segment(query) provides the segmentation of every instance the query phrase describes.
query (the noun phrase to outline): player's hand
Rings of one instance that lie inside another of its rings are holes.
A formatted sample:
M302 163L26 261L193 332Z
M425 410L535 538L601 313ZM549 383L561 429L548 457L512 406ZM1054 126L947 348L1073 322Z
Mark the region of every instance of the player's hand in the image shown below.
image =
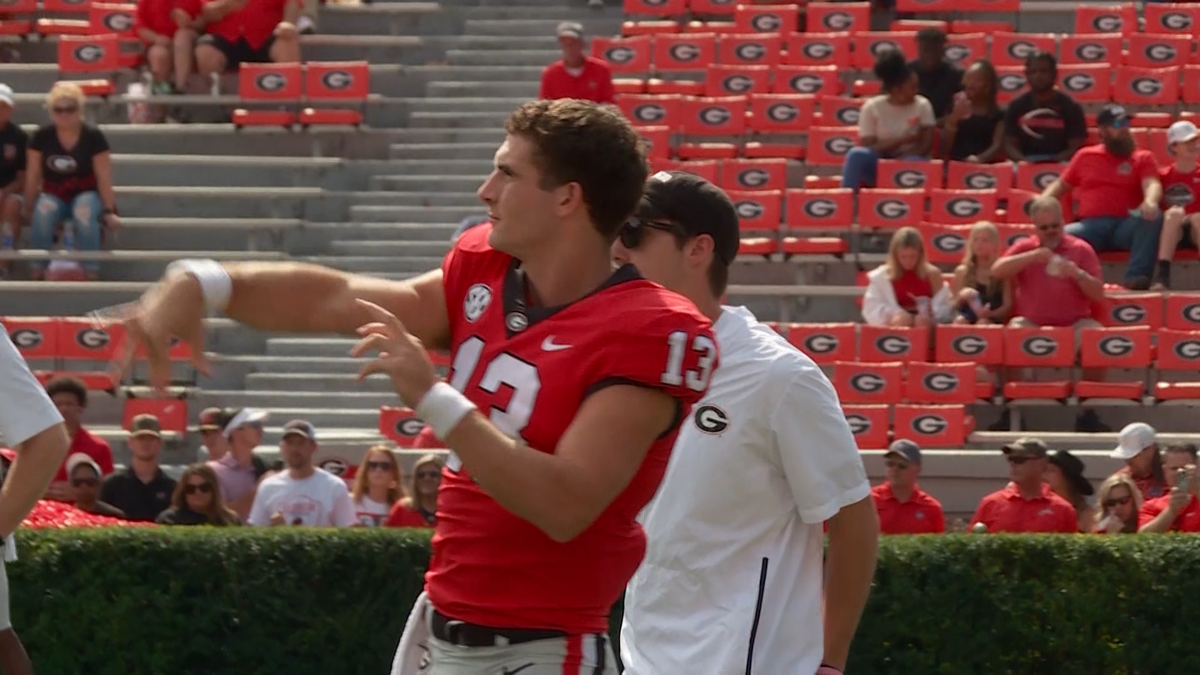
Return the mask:
M409 333L397 317L381 307L359 298L358 303L367 311L373 320L357 329L362 338L349 353L353 357L359 357L371 351L378 352L379 357L369 362L359 371L358 380L375 373L384 373L390 377L393 387L405 405L414 409L438 380L432 363L422 342Z
M191 347L191 363L206 376L210 372L204 356L205 330L203 320L207 313L199 283L193 275L174 270L148 290L135 303L119 308L121 316L115 318L126 327L125 353L120 362L122 373L128 369L143 347L150 367L150 382L156 389L164 390L170 381L171 367L169 352L171 339L176 336Z

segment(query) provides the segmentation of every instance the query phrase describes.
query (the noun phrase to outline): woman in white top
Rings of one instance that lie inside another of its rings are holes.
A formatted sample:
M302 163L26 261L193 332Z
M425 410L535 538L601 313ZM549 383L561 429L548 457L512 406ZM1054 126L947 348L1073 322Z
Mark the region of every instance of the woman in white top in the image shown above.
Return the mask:
M351 494L358 522L356 526L376 527L382 525L394 504L405 496L399 466L391 449L385 445L378 445L369 449L365 454L355 476Z
M847 153L843 167L842 186L857 190L863 186L872 187L876 185L877 163L880 158L903 158L926 159L930 157L936 121L931 103L918 93L918 81L916 72L912 70L901 52L887 49L877 57L873 71L881 83L882 94L867 101L860 111L859 126L859 145Z
M887 261L868 274L868 286L863 301L862 311L864 319L868 325L900 327L931 327L934 323L949 321L952 309L950 289L939 270L927 261L924 246L919 231L912 227L903 227L894 234L890 244Z

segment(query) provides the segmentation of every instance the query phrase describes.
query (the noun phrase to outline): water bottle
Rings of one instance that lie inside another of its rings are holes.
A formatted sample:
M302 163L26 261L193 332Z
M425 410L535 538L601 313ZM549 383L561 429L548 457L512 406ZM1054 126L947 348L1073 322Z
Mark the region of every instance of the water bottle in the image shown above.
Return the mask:
M929 297L923 296L915 298L916 302L917 312L919 316L930 317L931 315L931 302Z
M11 250L15 248L14 234L14 230L10 222L5 221L0 226L0 250Z
M62 250L67 251L75 250L75 231L74 222L69 219L64 223L61 241L61 246Z
M149 85L145 82L131 82L127 89L127 96L128 100L127 109L128 123L133 124L147 124L152 122L152 112L146 99L149 94Z

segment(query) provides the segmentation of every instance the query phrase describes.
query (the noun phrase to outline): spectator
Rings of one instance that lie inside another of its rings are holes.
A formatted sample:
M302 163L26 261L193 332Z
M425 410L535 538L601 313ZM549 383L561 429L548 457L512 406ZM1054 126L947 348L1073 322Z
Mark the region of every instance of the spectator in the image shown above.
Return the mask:
M137 35L146 46L146 60L152 78L151 93L158 95L186 91L188 77L193 70L194 51L198 25L183 7L183 4L200 4L194 0L186 0L177 4L174 0L143 0L137 4L135 22Z
M1080 221L1069 226L1068 232L1088 242L1095 251L1130 251L1124 285L1130 290L1146 290L1150 285L1161 225L1158 220L1163 193L1154 157L1148 150L1137 149L1130 133L1130 119L1123 107L1109 104L1098 114L1097 121L1103 143L1086 147L1076 153L1061 176L1044 189L1043 195L1056 198L1068 190L1072 191Z
M1190 121L1177 121L1167 130L1168 153L1175 159L1172 165L1160 169L1159 174L1163 192L1164 219L1158 245L1158 267L1151 290L1161 290L1170 288L1170 267L1176 248L1182 243L1193 248L1200 246L1200 202L1197 198L1197 192L1200 188L1200 130Z
M22 128L11 121L16 100L13 90L6 85L0 84L0 250L11 251L17 248L22 220L22 197L25 188L26 162L28 137ZM10 268L8 261L0 261L0 279L7 277Z
M220 461L228 452L229 444L223 433L223 428L221 424L222 417L226 415L219 407L210 407L201 412L198 426L203 444L199 449L199 454L201 461ZM231 415L225 419L231 419Z
M1026 57L1025 70L1028 90L1010 102L1005 117L1005 148L1008 158L1013 161L1046 162L1067 162L1084 143L1087 137L1087 127L1083 108L1069 96L1057 88L1057 59L1049 52L1037 51Z
M1110 454L1112 458L1124 461L1126 465L1113 475L1128 475L1134 482L1144 499L1148 500L1164 496L1169 486L1159 449L1156 442L1156 430L1148 424L1137 422L1126 426L1119 431L1117 448Z
M131 521L152 522L171 505L171 496L175 492L176 482L164 473L159 464L159 454L163 445L160 423L156 416L149 414L142 414L134 417L130 425L130 434L127 442L131 452L131 466L108 476L104 481L101 493L101 499L121 509Z
M189 16L194 21L199 20L205 23L205 34L197 40L195 51L197 70L207 82L223 73L236 71L242 63L294 63L300 61L300 47L296 23L300 15L301 5L297 0L209 0L201 7L191 6Z
M67 473L70 477L70 485L71 497L75 507L87 513L125 519L126 514L118 508L100 499L101 470L99 466L93 458L81 452L72 454L66 459Z
M235 411L227 411L222 418L224 435L228 442L229 450L220 460L208 462L216 473L223 500L244 522L248 517L254 499L257 483L266 472L266 465L254 455L254 449L261 443L263 435L263 422L269 417L267 412L243 407Z
M930 155L936 121L930 101L918 93L917 76L899 51L885 49L876 60L873 71L881 82L882 94L871 98L861 108L859 122L859 146L851 149L845 157L841 185L856 190L863 186L872 187L876 185L877 165L879 158L901 158L927 159Z
M1197 447L1189 443L1170 446L1166 449L1164 460L1167 480L1172 484L1167 495L1146 500L1140 509L1138 517L1139 533L1158 533L1170 531L1185 532L1200 532L1200 503L1197 499L1197 477L1196 473Z
M1099 259L1087 242L1064 231L1062 208L1058 199L1042 195L1030 202L1029 210L1036 229L1036 237L1024 237L1015 242L992 267L993 279L1012 281L1016 316L1007 324L1013 327L1073 326L1077 333L1084 328L1101 326L1092 316L1092 304L1105 298ZM1096 432L1109 430L1098 419L1094 410L1088 408L1078 415L1074 428L1080 432ZM998 422L989 428L995 432L1010 428L1010 411L1005 408ZM1104 381L1104 370L1087 369L1083 375L1090 381Z
M991 222L978 222L971 228L966 242L964 259L956 268L950 286L950 295L955 301L955 324L977 324L1006 323L1013 307L1012 281L993 278L991 268L999 256L1001 242L998 230Z
M82 426L81 419L87 405L88 396L86 387L79 379L64 376L54 378L47 383L46 388L48 394L63 417L66 428L73 440L67 457L81 453L93 458L99 468L101 478L112 473L114 469L112 452L107 442L93 434ZM68 501L72 499L66 462L65 460L46 492L46 498L58 501Z
M47 96L47 107L52 115L52 123L38 128L28 145L23 217L30 222L30 242L33 249L52 249L58 225L65 227L60 241L63 248L97 252L101 245L101 225L115 231L120 225L114 193L110 146L101 130L84 123L82 113L85 97L78 84L58 81ZM80 265L87 279L98 278L99 262L92 259ZM42 278L43 263L33 263L32 270L34 278Z
M949 320L951 310L951 298L949 288L939 270L926 261L924 244L918 231L911 227L902 227L891 238L887 262L868 273L868 286L863 300L862 311L864 319L868 325L907 327L930 327L937 321Z
M325 527L347 527L356 524L354 504L343 480L313 465L313 457L318 447L315 428L308 421L294 420L284 425L280 448L288 470L263 480L255 497L248 524L257 526L298 525Z
M1138 532L1138 515L1143 503L1142 495L1129 475L1115 474L1106 479L1100 486L1098 502L1102 513L1094 529L1094 533L1115 534L1119 533L1130 534Z
M569 21L560 23L557 28L557 35L563 58L545 68L541 77L539 99L558 99L567 98L580 99L601 103L615 103L615 94L610 67L603 60L584 54L583 28L581 24Z
M212 468L204 463L196 463L187 467L182 474L171 497L171 506L159 515L155 522L162 525L196 525L235 526L243 524L236 513L225 505L221 498L216 475Z
M909 69L917 74L919 86L919 93L931 104L934 115L939 124L951 114L953 97L964 88L964 73L958 66L946 59L945 52L947 41L947 34L939 28L924 28L917 33L918 58L909 63Z
M394 454L387 445L379 445L368 449L355 475L351 493L358 525L374 527L382 525L393 507L404 495L401 473Z
M436 523L437 495L439 489L443 461L436 455L431 453L422 456L413 467L409 489L409 495L398 501L392 508L385 523L389 527L422 527L433 528Z
M940 502L918 487L916 482L921 470L922 460L920 448L915 442L905 439L899 439L892 443L885 455L886 481L872 489L871 493L878 512L882 534L912 534L941 533L945 531L944 515Z
M1051 490L1072 505L1076 513L1079 532L1091 532L1095 525L1095 513L1093 507L1088 503L1088 499L1094 492L1094 488L1084 475L1085 465L1079 458L1064 450L1058 450L1049 459L1044 478Z
M1043 479L1048 465L1048 449L1040 439L1026 437L1004 447L1003 451L1009 464L1011 482L1004 488L984 497L971 520L971 528L983 523L988 532L1033 533L1067 533L1078 532L1076 512L1067 501L1053 492Z
M986 60L978 60L968 69L964 77L964 91L954 95L953 109L945 117L945 147L949 148L948 156L951 160L975 163L990 163L1002 159L1004 136L1004 112L997 100L998 76L992 64Z

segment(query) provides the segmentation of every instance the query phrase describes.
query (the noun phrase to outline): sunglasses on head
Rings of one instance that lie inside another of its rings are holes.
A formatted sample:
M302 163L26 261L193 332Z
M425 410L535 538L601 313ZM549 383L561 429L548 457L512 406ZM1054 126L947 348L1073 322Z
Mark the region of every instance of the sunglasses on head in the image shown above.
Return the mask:
M190 483L184 486L184 493L188 495L196 494L198 492L204 494L212 492L212 485L206 482L197 484Z
M432 470L428 471L418 471L416 475L418 479L431 478L438 478L440 475L440 471Z
M1131 497L1129 496L1118 498L1113 498L1105 500L1103 504L1106 507L1123 506L1131 502Z
M1131 127L1131 122L1130 118L1126 117L1121 117L1123 118L1118 118L1110 122L1107 126L1108 126L1114 129L1123 129Z
M682 230L677 224L663 221L658 221L636 218L630 218L622 227L619 233L619 238L623 246L630 250L635 250L642 244L646 229L654 229L671 233L677 235L682 235Z
M76 478L71 480L71 485L77 487L84 486L93 487L97 485L99 481L95 478Z
M368 461L367 466L368 470L381 470L390 471L393 465L389 462L385 461Z
M884 465L888 468L897 468L902 470L907 469L909 465L907 462L900 460L886 460Z

